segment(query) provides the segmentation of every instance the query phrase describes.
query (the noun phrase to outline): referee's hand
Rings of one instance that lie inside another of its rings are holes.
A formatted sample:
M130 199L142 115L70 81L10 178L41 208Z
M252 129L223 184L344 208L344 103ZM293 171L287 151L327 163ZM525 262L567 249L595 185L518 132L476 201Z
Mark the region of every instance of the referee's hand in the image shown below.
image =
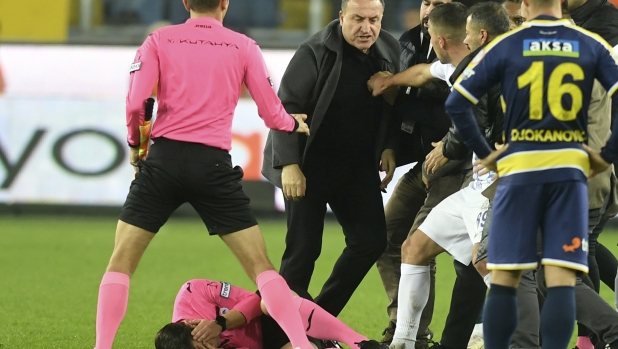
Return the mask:
M130 163L134 168L136 174L138 171L139 154L139 148L136 148L130 147Z
M297 201L301 198L305 196L306 186L306 179L300 168L298 164L291 164L283 167L282 172L282 187L284 195L287 200L292 200Z
M299 126L296 131L298 133L303 133L308 136L310 135L310 130L308 125L304 122L307 118L307 114L291 114L291 116L295 118L298 122Z

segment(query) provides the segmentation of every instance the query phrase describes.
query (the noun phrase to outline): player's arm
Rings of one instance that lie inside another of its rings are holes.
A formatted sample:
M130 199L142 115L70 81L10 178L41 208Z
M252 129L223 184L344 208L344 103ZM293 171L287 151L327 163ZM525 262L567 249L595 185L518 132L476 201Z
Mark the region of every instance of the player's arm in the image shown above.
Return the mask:
M260 305L261 300L258 295L238 287L223 283L211 281L203 286L199 284L194 286L194 292L198 292L203 301L218 308L223 308L227 305L234 304L228 312L219 316L214 320L203 319L198 321L196 326L192 332L194 339L199 342L206 342L219 335L224 330L234 329L242 326L263 314Z
M437 79L431 73L430 64L418 64L394 75L387 72L379 72L373 75L368 82L368 88L372 91L374 96L380 95L394 87L407 86L418 87L422 86L431 81Z
M431 74L431 64L417 64L403 71L393 75L386 72L379 72L373 75L368 82L368 86L374 96L380 95L392 87L406 86L419 87L433 80L437 80L438 79Z
M293 115L288 114L273 89L272 81L269 76L263 57L262 53L258 45L250 42L247 46L247 55L245 71L245 83L252 97L257 104L259 116L264 120L265 124L268 128L291 133L297 131L301 126L304 131L307 127L303 124L307 116Z
M155 33L148 37L138 50L133 64L131 65L130 74L130 83L129 90L126 101L126 124L128 131L127 141L130 147L135 148L139 147L140 143L140 132L139 128L143 123L146 112L145 107L145 101L151 96L152 88L159 77L159 61L157 49L157 34Z

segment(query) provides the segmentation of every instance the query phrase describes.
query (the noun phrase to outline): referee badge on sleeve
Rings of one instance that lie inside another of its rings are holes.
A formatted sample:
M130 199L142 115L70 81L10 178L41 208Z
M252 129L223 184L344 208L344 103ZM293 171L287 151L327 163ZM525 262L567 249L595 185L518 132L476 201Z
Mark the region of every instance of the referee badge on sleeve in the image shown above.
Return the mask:
M230 298L231 286L229 283L225 282L221 282L221 287L220 296L224 298Z
M130 69L130 73L137 71L141 69L142 62L136 62L132 64L131 63Z

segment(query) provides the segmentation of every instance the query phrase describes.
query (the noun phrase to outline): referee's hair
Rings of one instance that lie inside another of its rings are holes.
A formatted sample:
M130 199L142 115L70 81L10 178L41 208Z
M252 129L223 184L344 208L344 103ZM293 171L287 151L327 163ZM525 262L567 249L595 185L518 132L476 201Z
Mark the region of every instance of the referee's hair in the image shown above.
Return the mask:
M350 0L342 0L341 5L341 9L343 12L346 8L349 1ZM379 0L383 7L384 9L385 5L385 0Z
M188 0L189 8L198 13L206 13L211 11L217 8L217 7L221 2L221 0Z
M429 16L429 25L442 36L444 36L451 40L464 42L463 41L466 35L465 29L467 18L467 11L466 6L459 2L453 2L449 3L445 3L435 7L431 12Z
M170 323L163 327L157 334L155 338L155 349L195 349L193 343L193 337L191 333L193 329L189 326L182 323Z
M522 0L505 0L501 2L503 3L502 4L506 3L507 2L511 2L517 4L521 4Z
M470 25L476 29L484 29L492 39L499 35L500 35L509 31L510 25L508 14L503 6L494 2L482 2L471 7L468 12L468 16L470 17Z

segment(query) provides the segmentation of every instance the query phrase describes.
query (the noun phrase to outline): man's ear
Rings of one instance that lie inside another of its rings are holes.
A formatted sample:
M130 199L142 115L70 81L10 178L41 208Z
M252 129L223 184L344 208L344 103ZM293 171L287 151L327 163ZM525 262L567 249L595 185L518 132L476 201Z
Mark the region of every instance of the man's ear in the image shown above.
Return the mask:
M480 33L481 37L481 45L482 45L486 44L489 40L488 36L488 32L484 29L481 29Z
M343 25L344 14L343 11L339 11L339 17L340 25Z
M446 38L442 36L438 36L439 44L442 49L445 49L446 43Z

